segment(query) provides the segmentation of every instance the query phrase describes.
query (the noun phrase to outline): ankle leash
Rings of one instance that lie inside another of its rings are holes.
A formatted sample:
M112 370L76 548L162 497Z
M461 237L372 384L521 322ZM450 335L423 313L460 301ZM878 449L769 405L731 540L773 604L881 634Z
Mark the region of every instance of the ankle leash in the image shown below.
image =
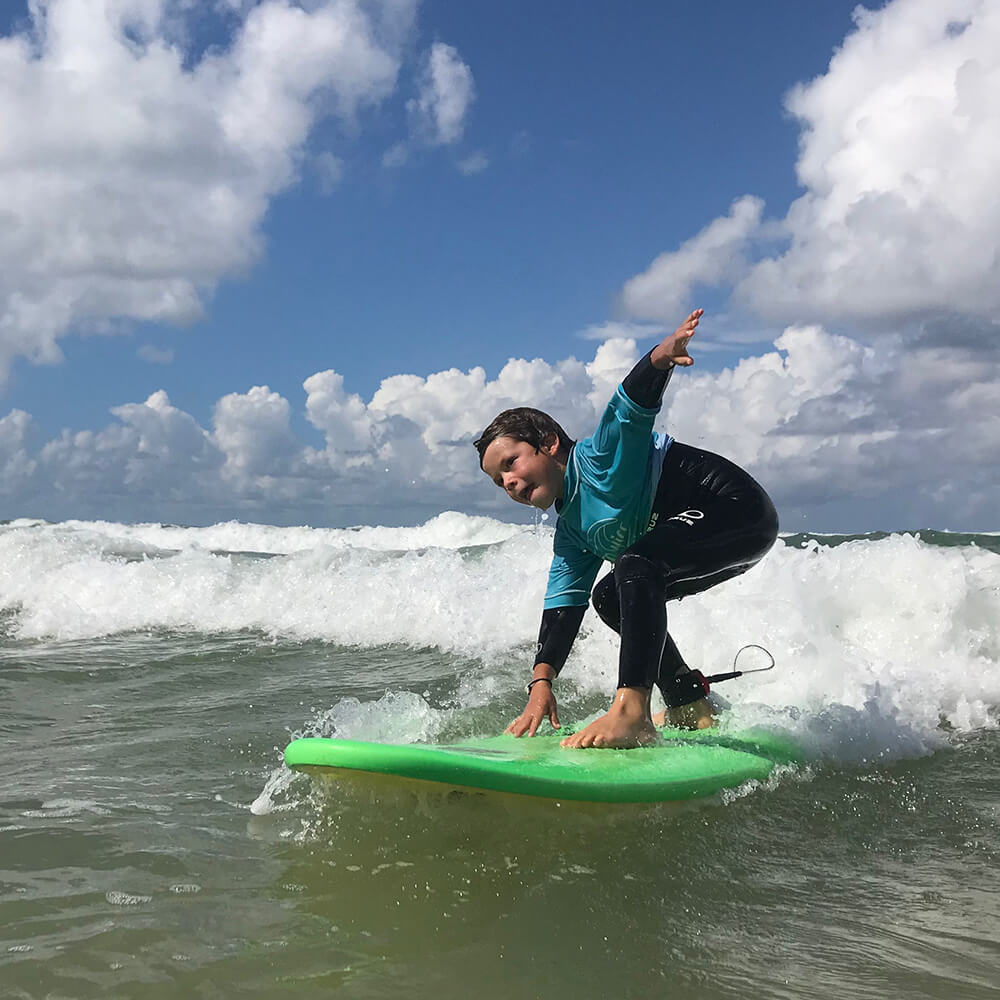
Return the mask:
M678 708L706 697L710 692L710 684L737 678L746 674L764 672L774 669L776 660L766 648L756 644L748 644L738 650L734 658L733 671L705 676L700 670L691 670L686 673L675 675L661 691L668 708ZM741 670L735 669L740 655L747 649L758 649L765 653L770 661L770 666Z

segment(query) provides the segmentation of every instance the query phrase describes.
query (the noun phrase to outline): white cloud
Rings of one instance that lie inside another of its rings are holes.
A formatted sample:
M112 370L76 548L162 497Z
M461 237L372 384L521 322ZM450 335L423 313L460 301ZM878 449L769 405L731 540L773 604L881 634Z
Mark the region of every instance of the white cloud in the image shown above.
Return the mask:
M409 158L409 149L406 142L401 141L396 143L385 152L382 157L382 165L387 168L397 168L406 164Z
M216 480L222 459L207 434L190 415L172 406L165 392L157 391L142 404L127 404L111 410L118 421L99 431L65 431L39 449L31 478L15 490L4 484L11 497L27 491L41 497L44 505L69 513L74 509L105 510L115 516L129 513L136 520L178 504L185 508L198 502L210 481Z
M140 359L152 364L171 364L174 358L174 352L169 349L161 349L149 344L144 344L138 349L137 354Z
M409 137L390 146L381 157L383 166L390 169L401 167L408 163L413 152L423 147L455 146L464 136L467 117L476 96L472 71L454 47L437 41L424 55L417 83L419 92L405 104L409 115ZM472 175L487 168L489 161L484 151L476 151L458 160L457 167L463 174Z
M730 316L712 314L710 326L699 329L694 348L698 355L725 351L732 354L734 350L749 344L755 345L768 344L773 338L773 332L762 332L749 329L744 325L733 326ZM676 327L660 323L632 322L612 320L586 327L577 334L581 339L601 341L614 340L642 340L654 343L660 340ZM676 313L672 318L675 322L679 319Z
M638 338L650 339L661 338L668 332L666 327L662 324L643 323L612 321L608 321L603 323L590 325L577 334L584 340L598 340L602 341L617 338L623 338L627 339Z
M345 169L344 161L329 151L322 151L313 159L313 167L317 176L321 192L329 195L342 181Z
M333 370L313 374L302 384L307 393L306 410L310 423L325 435L327 455L333 458L344 454L355 453L366 454L372 451L374 442L373 429L373 419L361 398L355 394L347 395L343 390L343 376Z
M28 414L14 410L0 421L0 494L10 515L199 521L249 517L257 520L327 522L417 519L448 509L485 512L518 520L526 515L506 501L480 471L471 442L500 409L531 404L551 412L574 437L590 434L615 386L642 350L631 338L612 338L599 345L590 362L511 359L492 380L482 368L387 377L369 401L347 390L337 372L319 372L305 381L305 414L324 439L324 447L314 449L292 431L290 402L264 386L218 400L211 429L205 429L160 393L113 410L114 421L100 431L65 432L42 444ZM881 511L877 526L893 528L927 525L960 529L993 526L1000 501L1000 361L975 348L913 348L896 339L871 347L813 326L791 326L777 339L774 349L717 373L677 372L670 386L660 424L679 439L723 454L746 466L772 492L787 527L871 529L856 511Z
M944 355L934 347L913 348L898 340L872 348L814 327L789 327L774 344L781 351L746 359L721 373L675 378L664 423L681 439L718 451L751 468L774 492L780 506L814 512L833 505L858 517L864 500L878 500L883 522L894 516L911 524L964 528L991 525L1000 506L1000 487L994 471L1000 464L1000 361L978 350L955 349Z
M276 477L293 472L300 463L303 447L293 436L290 427L290 410L288 401L265 386L255 386L245 394L231 393L219 400L214 409L214 442L226 458L220 473L225 477L233 479L239 484L261 477Z
M383 4L353 0L318 0L303 7L271 0L238 10L229 44L194 55L183 48L184 27L195 7L163 0L54 0L29 6L30 26L0 39L0 227L0 379L15 356L49 363L61 359L58 340L69 332L118 318L184 323L199 317L203 299L220 279L243 272L260 253L260 225L271 198L294 181L310 127L325 114L351 122L361 108L387 97L393 90L415 3L391 0Z
M676 252L664 254L644 273L626 284L622 300L632 316L659 317L678 311L694 284L723 282L735 284L735 299L764 317L783 322L851 323L874 334L933 317L962 315L992 320L1000 306L1000 201L995 196L1000 167L1000 5L988 0L895 0L876 11L856 10L856 26L831 61L827 73L791 91L786 106L802 125L797 174L805 191L777 224L736 225L732 215L715 221ZM768 239L782 237L784 252L753 261L740 255L748 241ZM985 325L977 336L981 343L996 343L995 330Z
M488 168L489 164L489 158L483 151L477 151L458 161L457 165L460 172L468 176L471 176L482 172Z
M127 431L128 447L126 482L153 481L178 466L197 469L214 467L218 464L216 454L207 434L190 415L174 407L163 390L153 393L143 404L126 404L112 409L112 413ZM113 432L97 437L98 444L114 442L115 436Z
M680 439L720 452L747 466L807 527L873 527L856 514L870 500L885 527L921 524L959 528L993 525L1000 502L1000 376L995 319L1000 302L1000 205L993 193L1000 162L1000 6L975 0L895 0L876 12L863 12L826 74L792 92L787 106L803 125L798 170L805 191L780 221L767 222L759 198L744 196L675 251L661 255L622 289L623 307L641 323L608 323L585 332L601 342L591 360L511 359L493 379L482 368L390 376L368 400L348 390L339 372L320 372L305 380L305 416L324 441L316 448L295 433L290 402L264 385L218 400L210 429L172 405L164 392L113 409L111 422L99 431L65 431L46 443L29 415L17 409L0 420L0 492L10 513L199 521L234 516L332 521L363 509L366 521L457 507L523 518L481 474L470 442L501 408L526 404L548 409L574 437L590 433L607 398L642 348L684 316L699 285L729 286L763 318L787 324L773 348L718 373L679 372L660 422ZM227 46L194 55L184 45L187 4L156 0L54 0L34 6L31 32L0 39L0 291L0 373L15 355L54 361L66 331L125 319L181 321L195 316L214 283L247 267L259 250L259 225L270 200L309 162L333 186L343 166L332 152L307 160L306 140L319 114L335 114L346 122L393 91L414 4L402 1L312 0L308 5L228 0L234 30ZM418 145L452 145L460 141L475 93L471 73L453 48L439 43L428 54L417 97L409 103L412 136L386 153L386 163L402 163ZM756 322L751 333L731 327L718 337L731 343L762 337ZM829 330L849 323L862 332L849 338ZM916 318L923 324L921 340L906 325Z
M764 203L759 199L746 196L734 202L727 217L719 217L674 252L660 254L645 272L634 277L627 282L621 293L622 306L628 314L643 319L679 322L690 310L692 289L698 286L719 284L735 279L746 267L745 254L750 238L759 230Z
M876 11L856 10L856 25L822 76L791 91L786 107L802 124L797 172L804 191L781 220L766 221L759 200L746 196L677 250L663 254L624 286L621 299L626 316L655 320L682 315L694 303L693 289L711 284L730 288L735 309L756 314L745 337L734 328L716 334L728 343L761 339L760 322L788 324L775 343L779 351L748 358L716 375L691 372L675 380L667 421L679 436L747 463L775 493L781 510L799 511L796 516L852 519L856 527L926 524L959 528L993 525L1000 500L995 470L1000 464L1000 204L994 195L1000 155L1000 5L982 0L895 0ZM852 330L852 338L830 334L824 327Z
M471 71L454 47L437 41L429 51L421 76L418 96L408 103L408 108L414 117L416 130L430 145L450 145L461 139L464 132L467 113L475 98L475 88Z
M15 409L0 421L0 470L0 480L8 493L13 494L30 485L37 467L37 461L29 456L27 450L27 438L31 429L31 416L24 411Z

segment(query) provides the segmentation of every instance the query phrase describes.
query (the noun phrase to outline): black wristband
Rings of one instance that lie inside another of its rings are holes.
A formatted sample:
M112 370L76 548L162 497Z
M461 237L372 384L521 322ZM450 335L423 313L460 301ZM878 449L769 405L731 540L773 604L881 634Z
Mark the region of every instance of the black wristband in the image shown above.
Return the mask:
M542 677L540 678L536 678L527 684L525 689L527 694L530 696L533 685L539 682L545 682L549 684L551 689L553 685L552 679Z

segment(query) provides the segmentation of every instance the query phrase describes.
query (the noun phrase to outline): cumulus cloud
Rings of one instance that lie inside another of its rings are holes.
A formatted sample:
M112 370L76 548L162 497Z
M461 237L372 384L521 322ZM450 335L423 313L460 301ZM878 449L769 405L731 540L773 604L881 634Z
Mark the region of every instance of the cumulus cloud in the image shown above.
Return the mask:
M11 498L31 491L44 497L43 504L64 511L58 516L67 516L74 507L86 511L107 510L110 516L143 519L138 512L175 507L187 510L217 479L222 458L207 434L190 415L172 406L165 392L157 391L143 403L121 405L111 410L116 422L99 431L64 431L56 438L44 444L33 459L31 475L3 486Z
M749 195L624 286L621 302L637 323L606 324L585 334L603 340L590 360L511 359L493 378L482 368L392 375L366 401L334 370L316 373L304 381L308 442L294 431L293 402L262 385L218 400L210 428L173 406L164 392L115 408L100 431L66 431L46 442L29 414L16 409L0 420L0 492L8 511L29 515L202 521L230 517L320 523L412 519L453 507L524 518L480 473L470 442L501 408L527 404L549 410L573 436L585 436L645 341L685 314L697 286L724 286L774 327L772 348L717 373L686 370L675 377L659 424L681 439L728 455L758 476L786 512L814 528L993 527L1000 504L1000 367L996 318L1000 297L1000 209L991 189L1000 170L1000 7L980 0L895 0L876 12L863 11L824 75L792 92L787 105L803 126L798 171L805 191L781 220L766 220L761 200ZM176 321L195 315L212 284L253 260L268 199L294 179L317 114L352 115L392 91L412 4L313 0L307 6L230 1L236 26L228 46L193 57L182 43L185 5L158 0L53 0L33 6L31 30L0 40L0 115L10 124L0 139L0 370L16 354L51 361L66 330L119 317ZM410 120L424 145L458 143L474 96L472 77L453 48L438 44L429 52ZM756 321L720 339L745 342L765 337ZM411 147L404 141L387 158L404 163Z
M226 457L221 469L222 475L241 483L259 476L277 477L295 470L302 446L293 436L290 427L290 409L288 401L265 386L255 386L246 394L231 393L219 400L214 409L214 443Z
M323 433L326 445L325 454L332 462L341 456L357 454L368 457L374 449L373 418L365 404L357 394L346 394L343 385L343 376L331 369L311 376L302 384L307 393L306 410L310 423Z
M1000 8L988 0L895 0L876 11L857 8L855 28L832 59L825 74L792 90L785 105L802 126L796 174L805 190L781 219L768 223L753 208L755 199L739 198L729 216L717 220L677 250L662 255L622 290L625 309L637 317L656 318L676 311L694 285L724 283L733 286L735 300L762 316L778 322L851 324L871 335L956 315L991 320L1000 306L1000 201L994 196L1000 161ZM979 343L997 342L990 322L979 328ZM779 236L784 245L778 254L769 251L764 242Z
M172 0L53 0L29 5L27 25L0 39L0 251L0 379L15 356L48 363L61 359L58 340L68 332L116 319L185 323L199 317L204 300L220 279L243 272L261 252L260 225L271 198L295 180L307 137L319 117L333 115L346 122L393 91L415 4L409 0L318 0L302 6L278 0L231 7L232 30L225 44L196 53L185 47L186 26L195 6Z
M27 454L27 439L31 429L32 417L22 410L15 409L0 421L0 462L3 466L0 481L5 484L9 493L15 495L32 483L38 462Z
M52 441L40 441L30 415L14 410L0 421L0 493L9 512L29 516L202 521L245 517L282 523L410 522L450 508L514 518L529 516L508 502L480 472L471 442L498 411L514 405L534 405L550 411L574 437L591 433L605 404L642 349L630 338L613 338L599 345L591 360L511 359L493 379L482 368L389 376L368 401L347 390L339 372L319 372L305 381L305 416L322 438L321 448L305 441L292 430L292 403L263 385L218 400L210 429L172 405L164 392L112 410L113 422L99 431L64 432ZM858 529L931 526L965 529L992 525L1000 505L1000 361L975 348L955 348L944 356L936 348L884 342L878 350L815 325L787 327L769 351L716 373L679 372L672 382L658 425L681 440L725 454L754 473L774 496L787 528ZM867 502L880 520L857 521Z

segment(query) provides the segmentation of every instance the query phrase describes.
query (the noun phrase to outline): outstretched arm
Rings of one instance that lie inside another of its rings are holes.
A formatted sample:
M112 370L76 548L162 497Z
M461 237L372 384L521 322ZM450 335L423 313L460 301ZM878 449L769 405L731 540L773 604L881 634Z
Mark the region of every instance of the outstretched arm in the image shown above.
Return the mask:
M622 388L627 396L640 406L650 409L657 409L675 366L688 366L694 363L687 351L687 346L697 327L704 310L698 309L691 313L677 330L641 359L623 381Z

